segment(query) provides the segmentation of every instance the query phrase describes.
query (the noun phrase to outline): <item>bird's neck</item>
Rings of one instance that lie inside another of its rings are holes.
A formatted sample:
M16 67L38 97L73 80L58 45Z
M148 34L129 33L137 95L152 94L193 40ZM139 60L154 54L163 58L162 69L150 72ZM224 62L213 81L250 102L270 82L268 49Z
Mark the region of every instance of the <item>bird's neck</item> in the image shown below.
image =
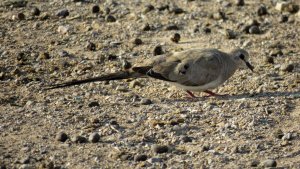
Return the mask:
M229 57L227 62L224 62L227 64L224 64L225 68L224 71L225 69L224 76L225 74L224 78L227 79L233 75L238 68L238 66L234 59L235 58Z

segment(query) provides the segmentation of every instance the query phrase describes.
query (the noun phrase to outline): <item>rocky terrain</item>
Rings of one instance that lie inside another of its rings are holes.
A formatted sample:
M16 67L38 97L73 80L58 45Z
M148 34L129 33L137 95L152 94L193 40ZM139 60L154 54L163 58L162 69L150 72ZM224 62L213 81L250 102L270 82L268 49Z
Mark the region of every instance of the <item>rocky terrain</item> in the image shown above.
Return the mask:
M267 167L280 168L300 168L300 58L300 22L299 1L262 0L258 1L228 0L106 0L0 0L0 169L20 168L24 169L39 168L169 168L263 168ZM240 70L222 86L213 91L222 94L229 94L223 97L207 97L202 93L195 93L200 98L193 100L186 98L186 93L158 80L150 79L141 79L92 83L62 89L42 90L45 86L75 79L82 79L118 71L129 66L130 62L138 61L158 55L193 48L217 48L226 52L237 47L249 50L251 63L255 66L254 72L247 70Z

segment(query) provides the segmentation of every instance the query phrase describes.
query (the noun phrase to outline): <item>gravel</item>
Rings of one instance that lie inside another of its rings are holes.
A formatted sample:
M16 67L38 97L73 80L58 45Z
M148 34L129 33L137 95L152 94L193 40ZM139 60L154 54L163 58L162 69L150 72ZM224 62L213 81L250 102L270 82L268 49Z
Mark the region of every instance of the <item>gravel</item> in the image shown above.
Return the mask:
M53 0L47 1L3 0L0 3L0 112L0 166L7 168L100 168L248 168L252 167L265 168L274 166L274 159L278 168L300 168L299 150L300 122L299 110L300 95L299 90L299 40L300 15L297 1L246 1L226 0L210 1L190 0L168 1L133 1L125 0L113 1ZM198 99L188 99L184 91L160 80L143 78L104 82L98 82L50 90L44 90L48 85L85 78L96 77L126 69L146 59L192 48L216 48L227 52L236 47L245 48L249 53L250 62L256 67L253 73L247 69L239 70L223 85L212 91L226 96L218 97L207 97L206 93L194 92ZM29 164L21 164L20 160L30 157ZM223 34L226 29L232 31L235 36ZM59 16L55 15L61 11L65 11ZM137 155L146 157L139 157L142 161L138 161ZM95 46L88 47L89 42ZM272 162L264 162L270 158ZM274 133L280 129L281 133Z

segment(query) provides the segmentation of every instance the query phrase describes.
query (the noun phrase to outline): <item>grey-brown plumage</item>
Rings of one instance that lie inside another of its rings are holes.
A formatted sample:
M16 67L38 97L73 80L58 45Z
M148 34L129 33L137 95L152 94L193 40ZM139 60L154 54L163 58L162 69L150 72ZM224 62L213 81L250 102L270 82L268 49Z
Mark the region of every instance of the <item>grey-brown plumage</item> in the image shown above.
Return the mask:
M228 53L226 53L216 49L191 49L184 51L166 55L161 55L134 65L131 69L98 77L87 79L68 82L60 84L56 84L49 87L46 89L51 89L64 87L99 81L118 80L131 78L150 77L168 82L187 91L190 95L194 97L190 91L204 91L210 94L215 94L209 91L209 89L213 89L224 83L228 79L231 77L238 68L250 68L253 72L253 66L248 62L249 56L248 52L242 49L236 49Z

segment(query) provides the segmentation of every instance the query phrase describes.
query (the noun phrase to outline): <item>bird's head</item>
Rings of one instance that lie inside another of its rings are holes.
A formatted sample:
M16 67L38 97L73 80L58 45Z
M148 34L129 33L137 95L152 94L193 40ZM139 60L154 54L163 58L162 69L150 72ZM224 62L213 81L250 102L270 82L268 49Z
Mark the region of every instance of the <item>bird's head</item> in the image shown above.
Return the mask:
M252 72L254 68L255 67L251 65L249 61L249 54L246 50L242 49L236 49L232 51L231 54L232 55L234 60L239 68L249 68Z

